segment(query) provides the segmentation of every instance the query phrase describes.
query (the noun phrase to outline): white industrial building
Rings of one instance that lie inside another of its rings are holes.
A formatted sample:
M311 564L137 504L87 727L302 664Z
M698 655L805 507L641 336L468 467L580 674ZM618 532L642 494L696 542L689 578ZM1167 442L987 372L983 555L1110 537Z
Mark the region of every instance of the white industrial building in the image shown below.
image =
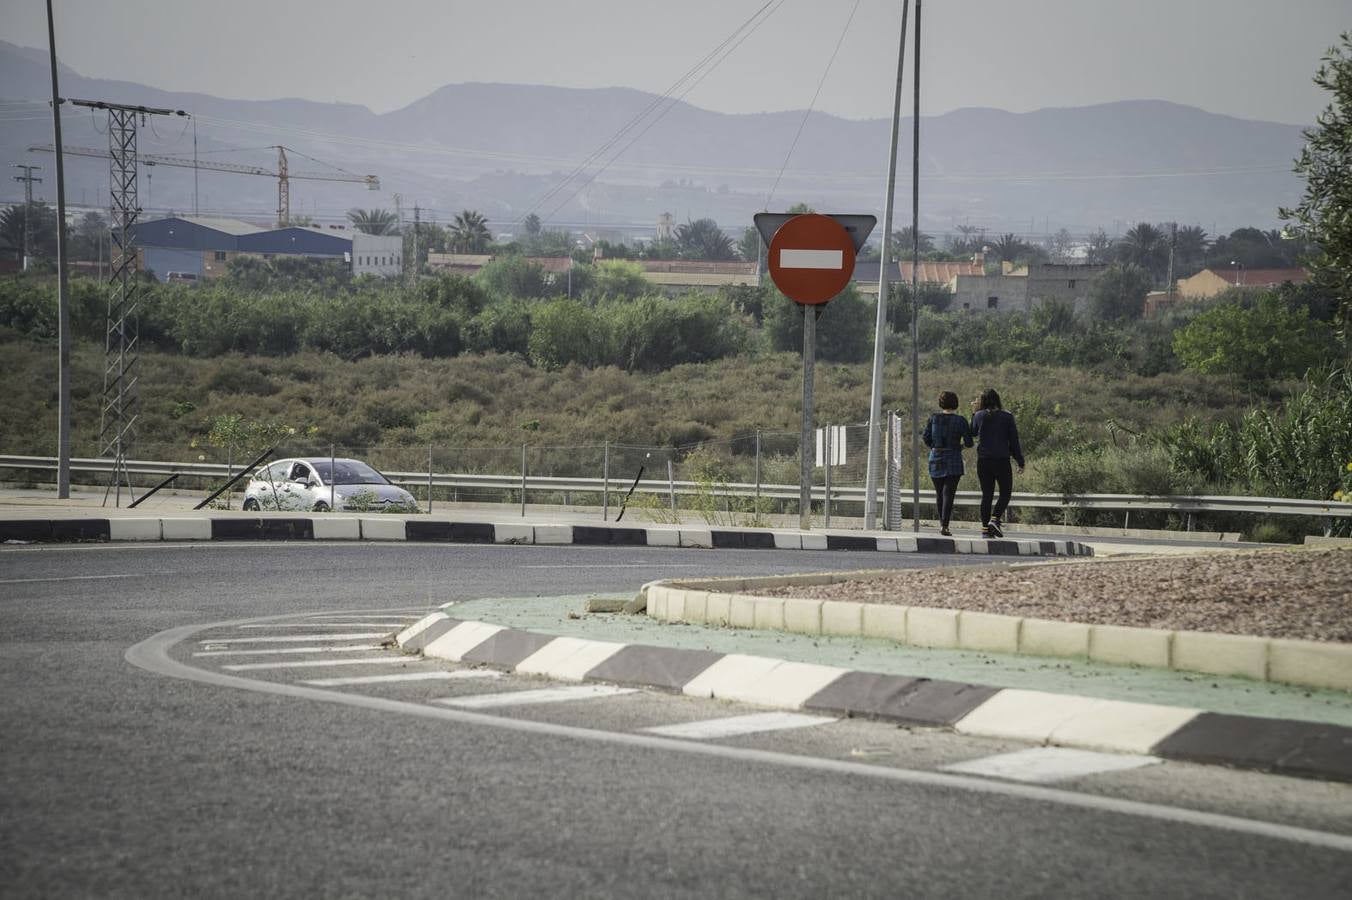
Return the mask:
M403 239L398 235L374 235L357 232L352 235L352 271L354 276L367 274L385 277L398 276L402 273L402 261Z

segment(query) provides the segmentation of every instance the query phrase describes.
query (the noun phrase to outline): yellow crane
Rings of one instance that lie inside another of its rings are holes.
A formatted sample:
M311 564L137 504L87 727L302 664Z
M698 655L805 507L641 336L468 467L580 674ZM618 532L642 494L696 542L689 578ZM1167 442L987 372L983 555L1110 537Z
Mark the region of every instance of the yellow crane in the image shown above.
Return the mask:
M290 180L328 181L366 184L369 190L378 190L380 186L379 178L374 175L298 173L290 173L286 146L273 145L268 149L274 149L279 153L276 171L263 167L223 162L205 162L188 158L146 153L139 154L137 158L149 164L277 178L278 184L277 227L288 227L290 219L289 184ZM111 158L107 150L62 145L63 153L67 155L107 159ZM53 144L29 146L29 152L56 152Z

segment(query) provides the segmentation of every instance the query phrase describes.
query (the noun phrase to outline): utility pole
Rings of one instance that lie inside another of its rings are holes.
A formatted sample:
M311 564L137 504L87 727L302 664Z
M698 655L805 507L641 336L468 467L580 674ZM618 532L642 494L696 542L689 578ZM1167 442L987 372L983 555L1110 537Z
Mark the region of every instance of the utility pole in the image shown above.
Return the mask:
M58 499L68 499L70 494L70 459L71 453L70 430L71 419L70 356L71 347L66 260L65 195L60 108L62 101L59 94L57 57L54 30L52 0L46 0L54 140L56 151L57 223L58 321L58 346L59 364L58 387L58 448L57 493Z
M886 319L887 315L890 274L896 167L899 122L902 94L909 0L903 0L903 11L898 57L885 204L878 298L875 319L875 335L867 453L864 510L864 529L871 530L876 527L877 466L880 447L879 420L881 415Z
M14 180L25 183L24 229L23 240L23 269L27 271L32 244L31 222L32 212L32 186L34 182L41 183L43 179L32 176L33 171L40 171L41 167L16 163L13 167L24 171L23 175L14 176Z
M920 134L920 48L921 0L916 0L913 63L914 68L913 81L914 102L913 121L912 197L913 227L911 336L912 342L911 366L912 394L912 471L913 529L919 533L920 462L918 312L919 304L918 290L919 246L918 197Z
M1170 222L1170 235L1167 280L1167 304L1171 306L1174 299L1175 285L1175 259L1177 236L1177 222Z
M288 161L284 147L277 145L278 157L278 228L284 228L289 226L289 188Z
M138 121L157 115L188 116L185 111L88 100L70 100L73 105L107 111L111 193L110 251L111 269L105 328L105 352L99 438L101 456L112 457L111 480L103 498L106 506L109 494L116 490L115 504L120 506L122 484L132 491L127 458L139 415L139 386L135 369L139 356L139 288L137 276L136 222L141 211L138 192ZM54 147L61 153L59 133ZM64 228L64 210L57 215ZM58 178L61 172L58 154ZM64 206L63 193L59 201Z
M413 254L413 270L412 281L416 285L418 274L418 270L420 226L420 207L415 204L414 213Z

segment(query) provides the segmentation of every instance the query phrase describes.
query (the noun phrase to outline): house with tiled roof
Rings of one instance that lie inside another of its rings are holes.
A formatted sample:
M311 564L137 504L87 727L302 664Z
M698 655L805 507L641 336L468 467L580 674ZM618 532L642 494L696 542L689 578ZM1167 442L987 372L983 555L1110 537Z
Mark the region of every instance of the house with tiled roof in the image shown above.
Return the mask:
M1212 298L1232 288L1249 289L1271 289L1286 283L1298 284L1309 278L1309 272L1302 268L1274 269L1250 269L1239 266L1206 268L1192 276L1178 281L1176 293L1180 300L1192 301Z

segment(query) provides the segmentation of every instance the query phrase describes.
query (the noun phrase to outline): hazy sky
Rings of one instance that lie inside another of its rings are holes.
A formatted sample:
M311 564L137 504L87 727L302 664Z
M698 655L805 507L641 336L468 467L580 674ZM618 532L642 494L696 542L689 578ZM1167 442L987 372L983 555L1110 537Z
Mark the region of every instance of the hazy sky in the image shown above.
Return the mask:
M163 88L251 99L289 97L361 103L381 112L398 108L449 82L494 81L586 87L627 86L660 93L763 6L766 0L474 0L55 0L58 48L63 62L88 76L135 81ZM1307 125L1328 100L1309 80L1321 55L1352 22L1350 0L1135 0L929 0L923 7L922 87L926 114L973 106L1021 110L1141 98L1170 100L1237 116ZM808 104L856 0L772 0L770 17L688 95L688 103L727 112L801 109ZM860 0L816 107L851 119L890 115L901 0ZM43 0L0 0L0 40L46 48Z

